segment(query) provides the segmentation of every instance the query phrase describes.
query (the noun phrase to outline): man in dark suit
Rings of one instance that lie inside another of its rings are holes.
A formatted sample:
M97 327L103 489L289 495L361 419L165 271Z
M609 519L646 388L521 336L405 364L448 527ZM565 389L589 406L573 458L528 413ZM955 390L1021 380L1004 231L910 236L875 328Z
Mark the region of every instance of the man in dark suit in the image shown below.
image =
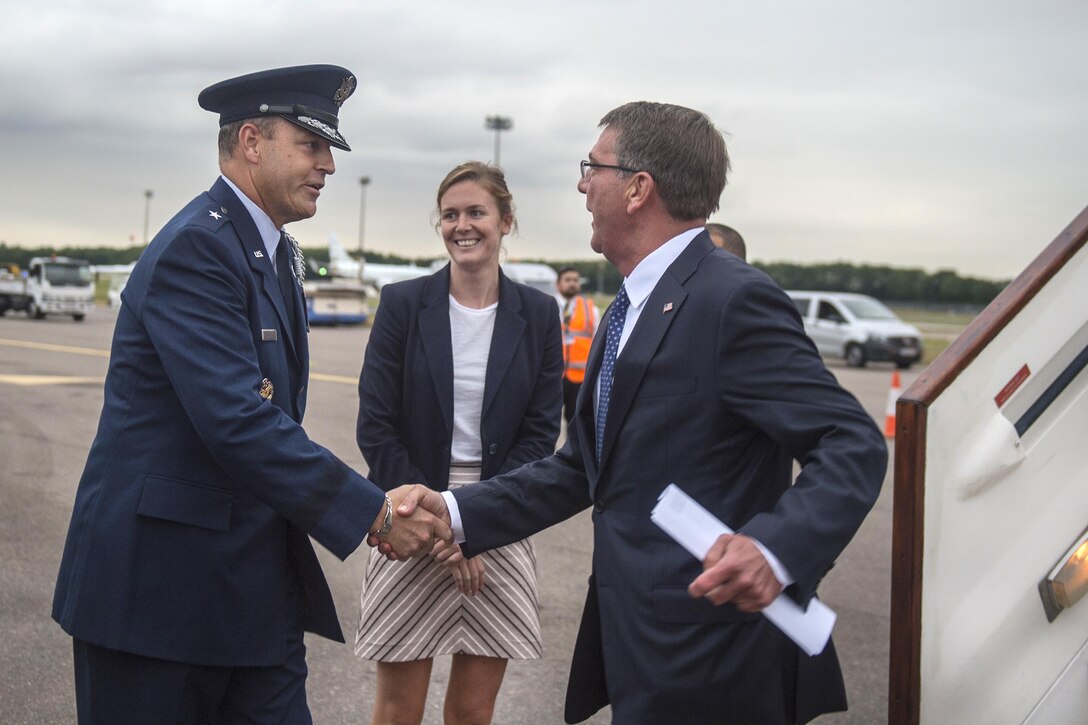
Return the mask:
M824 367L787 295L764 274L713 246L702 226L718 204L729 164L723 138L704 114L678 106L641 102L616 108L602 119L603 132L583 166L579 186L592 216L592 247L617 267L625 280L594 342L571 433L566 446L554 456L444 497L466 555L524 537L592 506L594 529L593 574L573 659L566 703L567 721L580 721L610 702L616 723L796 723L845 707L845 693L833 645L809 658L759 613L782 589L804 607L875 501L887 463L886 445L872 420ZM738 533L719 538L701 565L650 521L658 495L672 481ZM433 495L419 488L412 497L434 506ZM800 462L801 473L791 486L793 460Z
M335 171L331 147L350 150L338 128L338 109L356 86L351 72L335 66L302 66L250 74L211 86L199 96L202 107L220 114L220 179L167 223L142 254L121 297L98 431L79 485L56 588L52 615L73 638L77 712L81 723L308 722L304 630L344 641L332 599L308 536L344 559L370 531L401 556L431 550L434 537L448 538L448 528L422 509L393 523L392 509L404 491L385 493L308 438L300 423L305 409L308 356L301 255L282 225L312 216L327 175Z

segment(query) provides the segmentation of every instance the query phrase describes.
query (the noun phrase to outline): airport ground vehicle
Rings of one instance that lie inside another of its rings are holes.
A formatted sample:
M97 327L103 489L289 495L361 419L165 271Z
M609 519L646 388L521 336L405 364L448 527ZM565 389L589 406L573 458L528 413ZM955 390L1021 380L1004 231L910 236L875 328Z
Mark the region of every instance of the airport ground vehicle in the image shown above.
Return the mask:
M123 274L114 274L110 275L109 285L107 293L107 300L109 308L119 308L121 304L120 296L130 276L127 272Z
M319 279L305 281L305 292L308 321L312 325L361 324L366 322L369 316L367 297L370 290L367 286L355 281L342 279L330 280Z
M87 261L61 257L32 257L28 270L21 271L14 265L6 265L0 271L0 315L10 310L25 311L30 318L40 319L49 314L61 314L70 315L77 321L81 321L94 306L94 287L91 266Z
M504 263L501 268L514 281L533 287L549 295L554 295L556 291L557 274L554 268L546 264L532 263Z
M843 358L851 367L864 367L869 361L890 361L905 370L922 357L922 336L917 328L898 319L892 311L876 299L861 294L809 291L787 291L803 319L805 330L823 356Z

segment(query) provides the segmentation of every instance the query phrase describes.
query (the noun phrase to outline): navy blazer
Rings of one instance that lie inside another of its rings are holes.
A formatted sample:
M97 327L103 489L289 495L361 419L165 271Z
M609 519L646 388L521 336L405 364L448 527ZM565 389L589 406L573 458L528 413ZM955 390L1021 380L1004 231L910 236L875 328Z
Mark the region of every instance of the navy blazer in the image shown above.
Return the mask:
M125 287L116 324L100 422L78 489L53 603L53 616L70 635L100 646L166 660L216 666L268 666L285 662L288 619L299 619L307 630L344 641L331 596L308 535L343 559L359 545L379 511L385 496L372 484L307 437L300 424L305 407L308 354L301 291L292 281L295 299L285 300L253 219L236 195L222 179L179 212L147 246ZM288 324L287 303L299 310L297 326ZM262 380L270 381L271 400L261 396Z
M450 265L430 276L384 286L364 357L359 386L360 403L356 440L370 468L369 477L386 491L406 483L421 483L440 491L448 488L453 421L453 363L449 308ZM507 278L500 270L499 299L488 358L481 420L482 478L488 478L553 453L560 428L563 365L560 323L555 298Z
M763 617L689 597L686 586L701 572L701 564L653 524L649 515L664 487L674 482L727 524L767 545L796 580L786 593L805 604L877 499L887 464L886 443L870 417L828 371L804 331L793 303L771 279L732 255L714 248L705 232L696 237L667 270L647 301L616 365L601 460L595 461L594 384L583 385L568 442L556 455L478 485L455 491L467 540L463 547L468 555L520 539L592 506L594 529L593 576L571 668L565 717L577 722L611 701L615 722L664 723L686 722L803 723L824 712L845 708L845 693L833 644L817 657L808 657ZM602 320L588 360L587 381L597 381L608 320ZM801 475L792 483L792 461L801 463Z

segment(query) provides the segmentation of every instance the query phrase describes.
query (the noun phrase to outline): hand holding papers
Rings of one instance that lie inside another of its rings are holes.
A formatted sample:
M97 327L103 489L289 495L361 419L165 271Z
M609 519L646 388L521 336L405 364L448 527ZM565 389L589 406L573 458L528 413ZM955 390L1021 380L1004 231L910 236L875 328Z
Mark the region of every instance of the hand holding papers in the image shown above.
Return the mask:
M734 532L674 484L670 484L663 492L651 513L651 520L701 562L720 535ZM828 642L836 617L834 611L814 597L806 610L802 610L788 595L781 594L761 612L810 656L821 653Z

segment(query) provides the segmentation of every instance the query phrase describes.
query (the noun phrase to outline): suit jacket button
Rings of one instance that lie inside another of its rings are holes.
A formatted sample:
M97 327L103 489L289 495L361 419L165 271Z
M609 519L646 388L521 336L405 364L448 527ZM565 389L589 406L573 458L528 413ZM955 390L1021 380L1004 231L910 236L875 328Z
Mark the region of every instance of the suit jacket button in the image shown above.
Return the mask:
M496 443L491 443L488 449L489 454L493 455L497 453L498 449L498 447Z
M602 501L599 500L594 503L594 511L599 514L604 511L604 505Z

